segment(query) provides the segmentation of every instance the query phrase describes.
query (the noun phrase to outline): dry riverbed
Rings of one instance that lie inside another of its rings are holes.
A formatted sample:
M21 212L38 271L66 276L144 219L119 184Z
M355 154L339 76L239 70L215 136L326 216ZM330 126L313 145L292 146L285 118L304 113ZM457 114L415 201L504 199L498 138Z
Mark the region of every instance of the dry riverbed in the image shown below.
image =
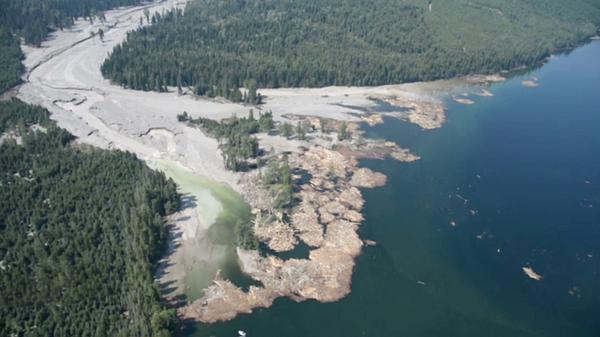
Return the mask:
M209 267L209 284L201 298L180 309L182 317L205 322L226 320L259 307L269 307L275 298L285 296L298 301L313 299L325 302L338 300L349 293L355 257L360 254L363 244L356 231L363 219L361 212L364 202L360 189L377 187L385 183L386 176L357 166L358 158L389 158L409 162L420 159L396 144L383 141L359 140L359 122L373 125L384 122L383 116L399 118L428 129L440 128L445 120L443 99L467 91L489 97L487 85L502 78L481 76L453 80L374 87L339 87L260 90L265 97L265 104L257 109L273 112L275 121L305 120L318 130L322 119L333 125L346 121L353 138L339 143L334 132L328 135L317 131L310 134L308 140L287 139L276 135L259 135L261 144L266 150L273 148L272 157L289 151L289 165L310 175L310 180L297 179L295 196L299 203L292 210L289 219L282 219L262 228L256 220L255 231L259 239L275 251L289 251L301 242L311 248L308 258L284 260L273 255L262 256L257 252L238 249L237 258L243 271L261 284L244 291ZM210 216L219 206L195 189L193 179L185 179L164 167L179 167L191 175L203 176L225 184L242 195L258 215L271 211L272 203L257 180L257 172L235 173L225 170L217 142L198 129L177 121L176 115L186 111L192 118L205 117L218 120L236 115L245 116L251 107L187 95L133 91L116 86L101 77L100 65L111 50L126 37L127 32L138 27L144 10L160 11L185 5L185 1L167 0L106 12L106 23L78 21L73 28L56 32L39 48L24 47L27 72L16 96L21 100L46 107L59 125L78 137L78 142L106 149L118 149L134 153L152 167L163 170L181 186L183 191L193 191L198 198L172 219L175 237L161 275L161 282L172 284L173 296L183 293L187 259L219 261L220 247L198 244L212 224ZM104 41L89 36L100 28L106 31ZM392 107L384 112L377 111L382 101Z

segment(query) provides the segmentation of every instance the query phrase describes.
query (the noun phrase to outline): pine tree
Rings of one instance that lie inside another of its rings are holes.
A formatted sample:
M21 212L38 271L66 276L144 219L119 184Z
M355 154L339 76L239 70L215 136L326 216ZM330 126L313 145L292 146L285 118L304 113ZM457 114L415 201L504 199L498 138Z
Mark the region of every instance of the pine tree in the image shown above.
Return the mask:
M279 130L282 137L289 138L293 135L293 129L292 125L287 122L285 122L280 125L280 130Z
M341 122L338 129L337 136L338 140L341 141L345 140L349 138L348 127L347 123L348 122L344 121L342 122Z
M298 121L296 127L296 134L299 140L305 140L306 138L306 129L304 125L301 121Z

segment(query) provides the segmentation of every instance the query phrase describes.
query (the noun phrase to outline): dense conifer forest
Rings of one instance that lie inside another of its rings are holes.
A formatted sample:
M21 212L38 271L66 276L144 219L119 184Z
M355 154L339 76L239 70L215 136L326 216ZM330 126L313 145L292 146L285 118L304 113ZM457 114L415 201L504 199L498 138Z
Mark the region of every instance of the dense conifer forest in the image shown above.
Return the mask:
M162 252L167 235L163 217L179 208L180 201L175 184L161 174L151 170L132 154L116 151L106 151L72 145L73 136L49 122L47 110L15 101L0 103L0 133L13 135L0 144L0 336L111 336L171 336L177 325L175 311L162 306L153 277L155 263Z
M141 0L0 0L0 23L7 28L13 33L21 37L29 44L39 46L42 42L52 30L62 29L73 25L75 20L79 18L83 18L95 20L101 18L101 12L115 7L139 4Z
M19 47L19 39L30 45L39 46L50 32L72 26L77 18L84 18L90 20L99 20L103 18L102 11L115 7L138 4L141 0L0 0L0 93L17 84L23 69L21 64L22 54Z
M16 38L6 29L0 26L0 94L20 82L20 75L23 71L23 67L21 63L23 56Z
M152 20L155 24L130 33L126 42L116 47L102 67L104 76L127 87L143 90L154 90L177 85L191 87L199 94L217 94L227 97L232 88L242 87L246 81L255 81L259 87L317 87L331 85L376 85L443 78L473 73L490 73L539 62L553 52L575 46L596 33L600 17L600 2L596 0L546 0L481 0L475 1L377 0L368 2L359 0L223 0L194 0L184 9L156 15Z

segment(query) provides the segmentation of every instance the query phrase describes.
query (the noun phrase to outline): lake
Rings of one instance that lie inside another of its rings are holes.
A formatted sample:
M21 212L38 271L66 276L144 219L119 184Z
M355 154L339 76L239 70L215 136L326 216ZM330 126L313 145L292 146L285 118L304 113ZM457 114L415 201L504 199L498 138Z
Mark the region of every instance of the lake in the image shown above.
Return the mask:
M312 301L301 303L279 298L270 309L261 309L226 323L198 326L187 333L192 336L237 336L237 330L245 330L249 336L274 337L443 336L447 337L486 336L600 336L600 162L600 42L592 42L566 55L554 56L546 65L492 86L493 97L476 97L474 105L460 105L447 98L447 123L440 129L428 131L394 119L387 119L385 124L366 129L367 136L394 140L423 158L410 164L391 161L363 161L362 165L386 174L389 179L385 187L366 191L365 221L360 236L378 242L375 247L365 247L355 269L351 294L339 302L323 304ZM528 278L522 267L530 267L543 278L538 281ZM526 88L521 81L538 77L540 87Z

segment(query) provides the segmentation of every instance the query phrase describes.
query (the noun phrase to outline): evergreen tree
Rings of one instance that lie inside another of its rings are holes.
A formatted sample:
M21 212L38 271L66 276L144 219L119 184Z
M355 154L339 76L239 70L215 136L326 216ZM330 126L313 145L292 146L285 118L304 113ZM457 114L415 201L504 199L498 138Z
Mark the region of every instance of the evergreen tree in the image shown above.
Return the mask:
M269 187L275 198L275 207L279 209L284 209L290 207L293 202L293 183L291 170L289 164L289 160L287 155L284 155L280 158L273 158L269 161L265 170L262 176L263 178L263 183Z
M92 22L95 15L102 22L107 21L103 11L118 6L132 5L141 2L141 0L0 0L0 94L20 82L20 77L23 71L21 63L23 56L20 49L19 42L22 38L26 44L39 47L50 32L73 26L76 18L86 18ZM92 38L97 34L93 33ZM103 39L103 33L100 38Z
M259 122L260 130L263 132L268 132L272 130L274 128L273 115L271 111L268 111L268 112L261 114L259 118Z
M181 202L174 183L161 173L152 170L130 153L92 149L80 150L70 145L74 137L50 121L47 110L14 100L0 103L0 133L7 130L18 133L22 140L22 146L13 141L5 141L0 146L0 265L0 336L169 336L177 330L178 322L175 311L163 307L154 280L153 271L166 246L167 233L163 217L177 210ZM42 126L46 131L35 131L30 127L35 124Z
M348 127L347 122L343 121L342 121L339 126L338 128L337 135L338 140L341 141L348 139L350 136L349 132L348 131Z
M289 138L293 136L294 130L294 129L291 124L287 123L289 122L285 122L281 124L279 130L281 136L289 139Z
M136 89L152 90L152 79L157 77L168 86L177 86L177 71L181 69L182 84L196 88L197 93L223 97L235 102L260 105L262 97L256 88L287 87L319 87L331 85L367 86L447 78L474 73L496 73L502 70L541 62L550 54L576 45L595 35L600 21L600 10L594 0L549 0L543 1L531 0L513 1L481 0L474 4L459 1L438 3L431 12L423 0L377 0L368 3L360 0L257 0L252 2L232 0L198 0L188 3L185 13L179 9L151 16L155 25L143 27L128 35L128 39L114 50L102 67L103 75L114 82ZM123 76L123 72L137 73L140 77L136 83ZM164 59L178 59L179 64L165 64ZM236 91L245 86L245 96Z
M296 134L299 140L305 140L306 138L306 128L304 124L300 121L298 121L296 127Z
M150 22L150 13L148 9L146 9L148 8L144 9L143 13L145 18L146 18L148 25Z

